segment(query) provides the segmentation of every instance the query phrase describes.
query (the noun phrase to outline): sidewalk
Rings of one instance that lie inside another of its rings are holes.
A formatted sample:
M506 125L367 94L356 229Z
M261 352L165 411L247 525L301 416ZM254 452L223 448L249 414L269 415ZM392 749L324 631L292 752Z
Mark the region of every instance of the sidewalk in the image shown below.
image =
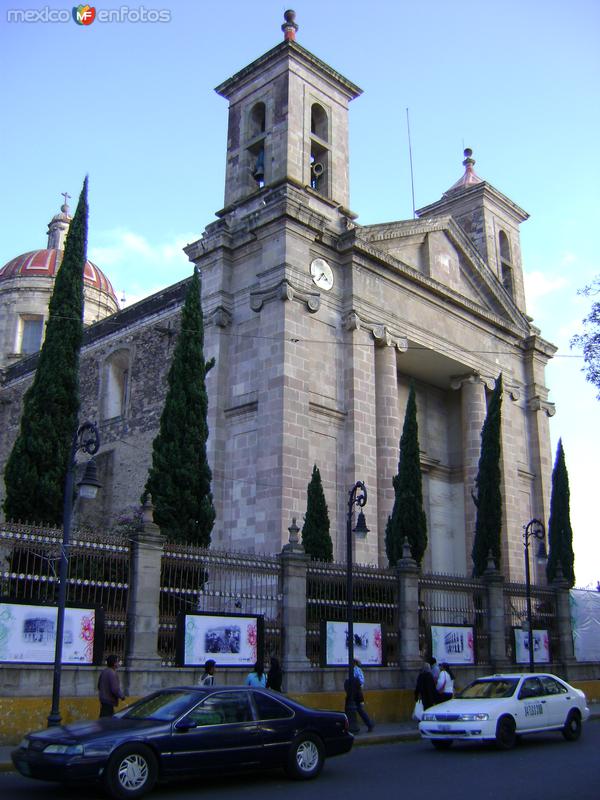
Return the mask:
M356 736L354 746L357 747L398 742L419 739L417 723L413 721L405 722L376 724L374 730L369 733L363 727ZM0 747L0 772L14 771L10 756L10 752L14 749L15 745ZM590 720L600 719L600 703L590 705Z

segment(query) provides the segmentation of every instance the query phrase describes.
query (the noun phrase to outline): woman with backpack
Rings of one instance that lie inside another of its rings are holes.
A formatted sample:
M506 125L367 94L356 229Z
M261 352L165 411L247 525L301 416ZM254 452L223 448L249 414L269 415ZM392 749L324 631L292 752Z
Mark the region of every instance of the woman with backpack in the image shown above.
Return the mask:
M440 665L440 673L436 684L436 688L439 698L439 702L444 702L453 698L454 691L454 677L447 662L445 662Z

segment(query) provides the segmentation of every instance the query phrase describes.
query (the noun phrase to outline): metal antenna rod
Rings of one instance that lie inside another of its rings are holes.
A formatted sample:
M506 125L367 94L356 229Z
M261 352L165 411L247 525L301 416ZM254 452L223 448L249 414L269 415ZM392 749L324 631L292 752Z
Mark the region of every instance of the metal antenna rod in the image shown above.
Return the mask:
M408 135L409 157L410 162L411 184L412 201L413 219L416 218L415 202L414 183L413 161L412 156L411 136L410 132L409 111L408 106L406 109L407 129Z

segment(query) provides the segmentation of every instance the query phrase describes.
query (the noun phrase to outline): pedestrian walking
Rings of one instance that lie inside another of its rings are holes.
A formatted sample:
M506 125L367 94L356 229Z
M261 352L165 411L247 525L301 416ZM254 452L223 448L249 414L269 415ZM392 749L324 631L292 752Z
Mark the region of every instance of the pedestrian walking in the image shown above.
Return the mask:
M447 662L445 662L440 665L440 673L435 686L439 696L439 702L443 702L452 699L454 692L454 677Z
M254 666L254 670L250 673L248 675L246 679L246 685L261 688L266 688L266 676L264 672L263 662L257 661Z
M216 662L212 659L208 659L205 663L204 672L200 679L199 686L213 686L215 682L215 670Z
M436 683L433 677L431 666L428 662L424 662L417 678L414 692L415 702L421 700L424 710L438 702L438 696L436 687Z
M346 692L345 706L346 714L352 714L353 706L367 727L368 733L374 729L374 723L370 717L366 709L364 694L363 690L365 683L364 675L359 660L355 658L352 681L347 678L344 683L345 692Z
M100 709L99 717L112 717L115 709L120 700L124 700L125 696L121 689L117 669L119 665L118 658L114 655L109 655L106 660L106 667L100 674L97 687L99 695Z
M282 683L283 675L279 660L275 657L271 657L270 662L270 668L267 677L266 688L279 692L282 692Z
M430 658L428 663L430 664L433 678L436 683L438 679L440 671L440 667L435 657Z

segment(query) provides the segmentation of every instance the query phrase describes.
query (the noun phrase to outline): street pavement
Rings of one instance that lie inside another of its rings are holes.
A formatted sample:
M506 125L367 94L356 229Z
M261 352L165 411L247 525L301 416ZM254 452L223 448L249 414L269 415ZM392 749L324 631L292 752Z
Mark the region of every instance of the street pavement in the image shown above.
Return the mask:
M363 726L356 735L354 747L358 747L383 744L418 739L419 735L417 724L414 720L405 722L376 724L372 732L367 732ZM0 772L15 771L9 754L14 749L15 745L0 747ZM589 705L591 713L590 719L600 719L600 703Z

